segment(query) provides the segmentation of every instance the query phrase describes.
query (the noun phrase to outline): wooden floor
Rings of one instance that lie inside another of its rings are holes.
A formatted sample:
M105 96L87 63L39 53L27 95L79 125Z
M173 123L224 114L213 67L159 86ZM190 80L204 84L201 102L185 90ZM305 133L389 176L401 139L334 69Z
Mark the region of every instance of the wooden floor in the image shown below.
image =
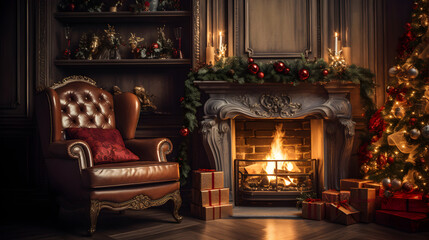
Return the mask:
M412 240L429 239L429 233L407 233L375 224L357 224L346 226L323 221L318 221L299 219L276 219L262 218L256 219L244 218L221 219L213 221L204 221L190 217L188 210L183 209L184 221L179 224L175 223L167 208L148 209L144 211L127 211L122 214L105 211L100 214L97 231L91 238L84 236L86 225L83 216L84 212L76 212L62 211L58 220L54 222L49 220L13 222L0 225L0 239L71 239L116 239L120 240L139 239L189 239L193 240L200 239L235 239L239 240L264 239L270 240L293 239L365 239L384 240L401 239Z

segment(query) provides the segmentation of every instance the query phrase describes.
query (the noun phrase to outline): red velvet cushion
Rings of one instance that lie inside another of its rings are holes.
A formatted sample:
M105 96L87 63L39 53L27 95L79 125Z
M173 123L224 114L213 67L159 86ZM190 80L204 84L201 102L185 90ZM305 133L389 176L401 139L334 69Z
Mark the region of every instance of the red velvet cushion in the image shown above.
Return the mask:
M135 161L140 159L136 155L126 148L120 133L117 129L109 129L87 128L66 128L67 139L76 139L83 140L88 143L91 149L93 157L94 164L108 163L115 162Z

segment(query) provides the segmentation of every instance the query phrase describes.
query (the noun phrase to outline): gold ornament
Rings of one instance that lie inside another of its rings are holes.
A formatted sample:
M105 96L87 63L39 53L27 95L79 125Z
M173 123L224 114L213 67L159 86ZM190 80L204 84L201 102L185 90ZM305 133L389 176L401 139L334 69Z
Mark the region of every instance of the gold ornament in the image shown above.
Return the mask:
M131 53L134 53L136 50L138 43L142 42L144 39L145 38L135 37L137 36L133 33L130 33L129 44L131 48Z
M152 101L153 95L148 94L143 86L135 86L133 90L134 93L138 98L141 103L141 105L142 111L147 112L152 112L156 110L157 108L153 103Z
M369 172L370 168L368 165L364 164L361 166L361 171L365 174L367 174Z

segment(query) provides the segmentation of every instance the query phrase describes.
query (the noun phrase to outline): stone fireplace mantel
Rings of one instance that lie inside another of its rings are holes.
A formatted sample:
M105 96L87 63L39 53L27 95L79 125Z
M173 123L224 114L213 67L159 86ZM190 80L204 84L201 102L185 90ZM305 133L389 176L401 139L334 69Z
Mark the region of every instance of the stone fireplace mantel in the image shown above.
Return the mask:
M348 98L351 90L356 86L352 84L331 83L326 85L302 84L295 86L284 84L238 84L221 81L195 81L199 88L210 96L204 105L204 118L201 124L201 129L204 145L210 159L216 169L224 171L226 187L233 188L233 161L235 157L235 143L234 118L238 116L257 119L298 119L307 118L311 119L311 157L319 160L319 191L323 188L329 189L334 188L339 188L339 179L347 177L348 166L353 140L355 123L351 120L352 116L351 105Z

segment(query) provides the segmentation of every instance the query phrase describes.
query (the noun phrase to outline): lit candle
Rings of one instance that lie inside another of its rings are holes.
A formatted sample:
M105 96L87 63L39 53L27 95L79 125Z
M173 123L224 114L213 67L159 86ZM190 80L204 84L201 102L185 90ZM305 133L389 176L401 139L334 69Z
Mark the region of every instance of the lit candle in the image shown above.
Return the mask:
M335 50L335 55L337 55L338 51L338 34L339 33L335 32L335 44L334 42L335 46L334 48Z
M221 49L222 45L222 33L220 30L219 35L219 51Z

